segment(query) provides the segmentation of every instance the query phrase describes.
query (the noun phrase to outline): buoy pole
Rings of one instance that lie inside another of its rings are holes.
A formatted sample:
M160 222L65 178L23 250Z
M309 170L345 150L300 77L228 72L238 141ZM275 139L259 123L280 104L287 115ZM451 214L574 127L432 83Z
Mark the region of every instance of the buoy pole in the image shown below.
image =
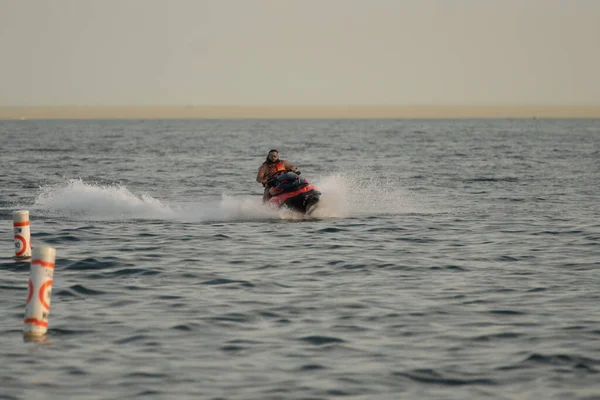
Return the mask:
M55 249L51 247L43 246L33 248L33 254L31 258L30 277L28 284L29 288L26 304L24 323L24 335L31 337L43 336L47 333L50 309L52 286L55 261Z
M15 253L16 258L27 258L31 256L30 230L29 211L25 210L13 212L13 227L14 231Z

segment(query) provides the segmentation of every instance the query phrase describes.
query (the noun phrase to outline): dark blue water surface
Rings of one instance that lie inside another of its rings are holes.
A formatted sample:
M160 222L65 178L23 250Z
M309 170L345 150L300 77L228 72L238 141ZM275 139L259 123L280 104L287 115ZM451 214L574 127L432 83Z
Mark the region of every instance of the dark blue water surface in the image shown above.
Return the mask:
M0 121L0 222L4 233L0 243L0 399L163 399L186 398L225 399L466 399L600 399L600 120L459 120L137 121ZM12 212L23 209L30 210L33 246L50 245L57 251L49 329L46 343L24 341L22 331L30 263L14 260ZM262 187L254 181L258 168L270 148L275 148L323 192L322 201L311 219L261 206Z

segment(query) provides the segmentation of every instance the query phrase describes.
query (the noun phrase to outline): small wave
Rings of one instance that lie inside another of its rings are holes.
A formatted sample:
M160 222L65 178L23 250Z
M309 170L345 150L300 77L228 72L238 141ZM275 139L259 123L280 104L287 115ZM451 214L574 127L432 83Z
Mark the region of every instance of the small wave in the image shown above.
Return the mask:
M346 230L344 229L332 227L327 227L329 228L325 228L318 231L320 233L333 233L342 232Z
M57 296L62 297L78 297L81 295L99 295L106 294L106 292L90 289L82 285L77 284L69 287L70 288L60 290L57 294Z
M416 237L398 237L400 238L395 238L395 240L400 241L404 241L416 243L426 243L435 242L435 240L433 239L428 239Z
M522 333L514 332L503 332L501 333L485 335L481 335L473 338L471 340L479 342L483 342L494 341L501 339L515 339L523 336L523 334Z
M185 324L179 324L172 327L171 328L171 329L179 331L190 332L195 330L197 326L196 324L191 323L187 323Z
M148 339L149 339L149 337L145 335L135 335L120 339L119 339L114 342L116 344L121 344L119 345L125 344L142 341Z
M125 375L124 374L124 378L144 378L155 380L168 377L168 375L161 373L152 373L148 372L136 371L137 372L132 372Z
M302 371L312 371L326 369L326 367L320 364L307 364L300 367L301 372Z
M405 229L407 228L399 227L388 227L382 226L384 227L379 227L367 229L367 232L374 233L385 233L389 232L394 233L407 230Z
M300 338L299 340L307 342L313 345L319 346L324 345L336 343L342 343L346 342L342 339L334 337L320 336L317 335L313 336L309 336Z
M581 365L600 365L600 360L596 360L594 359L576 355L560 354L556 354L546 355L537 353L533 353L526 359L522 362L527 363L547 364L556 365L570 365L574 366Z
M66 367L68 368L63 368L64 373L65 371L68 375L77 376L83 376L88 375L88 371L87 373L85 370L75 367Z
M225 322L238 322L243 323L250 322L254 319L250 316L242 313L230 313L226 314L213 317L209 318L214 321Z
M94 258L88 258L76 261L63 268L69 270L85 271L88 270L98 270L107 268L111 268L119 265L119 263L116 259L108 261L101 261Z
M0 263L0 270L5 270L15 272L26 272L30 271L30 261L28 260L19 260L15 258L14 262Z
M365 270L369 268L370 267L366 264L356 264L349 263L341 265L341 268L348 270L365 269Z
M468 183L486 183L507 182L518 182L519 180L518 178L514 177L478 177L480 178L475 178L467 179L463 180L463 182Z
M439 385L457 386L464 385L494 385L497 383L492 380L487 378L469 378L453 377L442 374L432 369L418 369L407 372L395 372L394 375L405 377L411 380L422 383L429 383Z
M219 278L208 281L203 282L200 284L207 285L229 285L233 284L242 286L247 287L254 287L255 285L250 282L241 280L231 280L222 278Z
M154 390L146 389L135 394L135 397L146 398L149 396L156 396L163 395L163 392L158 390Z
M542 287L537 287L535 288L534 288L527 290L527 293L534 293L543 292L548 290L548 288Z
M48 244L59 244L65 242L77 242L82 241L81 237L70 234L59 233L59 234L54 237L50 237L44 240Z
M74 335L76 336L86 334L94 333L96 331L90 330L79 330L71 329L57 328L53 328L49 330L53 337L54 336L67 336Z
M500 315L524 315L524 313L519 311L514 310L510 310L501 309L497 310L493 310L487 311L491 314Z
M0 285L0 290L12 290L22 292L26 285L21 284L17 285L6 285L2 284L4 285Z
M238 352L246 349L245 347L237 345L224 345L226 346L222 346L220 349L225 352Z
M468 268L456 265L444 265L442 266L433 266L429 268L432 270L443 270L456 271L465 272L463 271L468 271Z
M600 360L590 358L577 355L561 354L548 354L532 353L526 358L518 363L498 368L500 370L517 370L534 366L541 365L565 367L570 367L574 369L595 373L599 372L595 367L600 366Z
M109 274L114 277L135 276L151 276L160 274L162 272L143 268L137 268L125 268L114 271Z

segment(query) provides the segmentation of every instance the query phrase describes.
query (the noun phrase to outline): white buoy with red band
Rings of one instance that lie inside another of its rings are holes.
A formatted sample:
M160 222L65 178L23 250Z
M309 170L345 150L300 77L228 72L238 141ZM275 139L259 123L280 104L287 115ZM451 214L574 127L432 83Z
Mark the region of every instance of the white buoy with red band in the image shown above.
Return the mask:
M52 287L55 259L55 249L51 247L44 246L34 248L31 260L29 288L26 304L24 324L24 334L28 336L40 336L46 334L48 327Z
M13 212L13 223L15 247L15 255L19 258L26 258L31 256L30 230L29 211L25 210Z

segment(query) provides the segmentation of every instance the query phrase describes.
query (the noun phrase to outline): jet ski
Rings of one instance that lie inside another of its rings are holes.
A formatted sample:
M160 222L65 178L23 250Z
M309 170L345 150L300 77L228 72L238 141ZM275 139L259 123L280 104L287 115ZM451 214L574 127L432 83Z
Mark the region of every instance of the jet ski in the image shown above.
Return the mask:
M293 172L289 171L276 176L270 180L267 185L271 187L270 191L274 195L268 201L269 206L275 208L286 208L309 216L315 209L320 199L321 192L315 186L310 184L307 180L299 176L300 172Z

